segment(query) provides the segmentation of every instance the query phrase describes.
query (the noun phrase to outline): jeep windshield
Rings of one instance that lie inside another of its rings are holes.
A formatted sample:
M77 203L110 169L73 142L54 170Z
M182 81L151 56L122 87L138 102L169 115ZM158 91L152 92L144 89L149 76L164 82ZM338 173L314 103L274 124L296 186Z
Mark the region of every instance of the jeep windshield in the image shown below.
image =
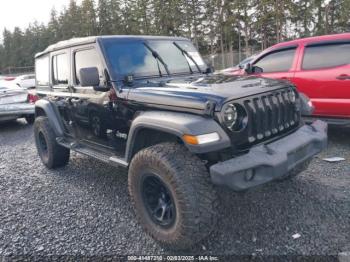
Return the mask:
M170 75L188 74L201 72L199 69L204 70L206 66L200 55L191 42L184 40L161 40L123 39L103 39L101 43L108 64L114 79L122 79L126 76L131 75L135 78L158 77ZM185 54L181 49L186 50Z

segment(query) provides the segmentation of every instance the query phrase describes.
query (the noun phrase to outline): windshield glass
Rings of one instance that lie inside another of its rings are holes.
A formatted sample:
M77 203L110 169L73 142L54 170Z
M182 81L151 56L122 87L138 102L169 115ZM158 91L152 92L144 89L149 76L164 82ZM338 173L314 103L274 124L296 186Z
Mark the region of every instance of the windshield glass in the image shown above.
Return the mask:
M129 40L115 39L104 39L102 43L106 58L111 68L112 72L116 78L123 78L127 75L132 75L135 77L160 76L160 71L162 75L167 75L166 69L161 61L153 55L151 51L144 43L146 42L158 55L168 67L170 74L178 74L191 73L190 66L193 72L198 72L198 69L192 60L182 53L180 49L175 46L173 40L137 40L133 39ZM205 64L200 55L190 41L175 41L179 46L190 54L203 71L205 68Z

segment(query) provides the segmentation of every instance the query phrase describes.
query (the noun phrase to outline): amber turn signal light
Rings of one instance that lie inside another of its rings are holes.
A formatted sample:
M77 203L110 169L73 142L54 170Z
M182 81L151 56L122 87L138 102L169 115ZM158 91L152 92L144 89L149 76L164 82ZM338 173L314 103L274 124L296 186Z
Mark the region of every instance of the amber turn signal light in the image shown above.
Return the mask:
M220 139L219 134L215 132L213 133L205 134L196 136L187 134L183 135L183 140L188 144L193 145L197 145L209 143L219 141Z

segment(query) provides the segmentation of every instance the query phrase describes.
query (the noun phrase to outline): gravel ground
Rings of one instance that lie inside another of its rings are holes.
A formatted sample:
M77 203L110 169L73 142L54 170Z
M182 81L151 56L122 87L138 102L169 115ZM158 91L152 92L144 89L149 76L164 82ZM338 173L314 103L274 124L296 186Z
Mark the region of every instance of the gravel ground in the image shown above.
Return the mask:
M38 255L124 255L128 254L159 255L168 253L143 232L135 219L128 195L126 172L122 169L113 168L86 157L72 153L69 166L53 171L44 168L35 150L32 127L20 120L12 123L0 124L0 256L33 254ZM234 193L227 190L220 190L220 197L222 202L220 223L216 231L209 239L195 247L187 254L264 255L337 255L340 251L350 251L350 129L334 129L329 132L329 148L313 160L309 169L294 179L288 181L270 184L244 193ZM340 156L346 158L344 162L330 163L321 160L327 156ZM299 233L299 238L293 239L292 235Z

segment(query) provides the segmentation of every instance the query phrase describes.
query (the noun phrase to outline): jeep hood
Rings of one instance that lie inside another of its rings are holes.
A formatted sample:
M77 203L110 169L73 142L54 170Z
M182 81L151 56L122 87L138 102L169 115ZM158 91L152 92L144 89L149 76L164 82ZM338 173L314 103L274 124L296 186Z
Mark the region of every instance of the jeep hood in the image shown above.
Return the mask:
M215 109L217 111L221 110L222 105L228 101L274 90L289 87L292 85L285 81L276 80L251 76L231 76L218 74L212 75L198 75L186 77L173 78L162 81L158 79L154 80L140 81L136 83L129 93L128 98L130 101L144 103L152 105L177 107L181 107L201 110L205 110L206 104L209 101L214 102L216 106Z

